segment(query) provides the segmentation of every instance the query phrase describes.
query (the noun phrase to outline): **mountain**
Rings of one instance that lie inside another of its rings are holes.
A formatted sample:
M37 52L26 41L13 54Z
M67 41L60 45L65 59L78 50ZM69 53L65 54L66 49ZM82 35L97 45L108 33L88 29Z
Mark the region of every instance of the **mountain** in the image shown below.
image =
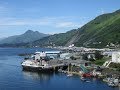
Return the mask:
M24 43L33 42L34 41L42 38L48 36L47 34L40 33L37 31L28 30L28 32L27 30L24 34L12 36L5 38L1 40L0 39L0 44L15 44Z
M64 45L68 46L73 43L76 45L74 46L78 46L95 47L106 47L106 45L110 45L111 43L114 44L118 44L116 45L120 44L120 10L118 10L112 13L104 14L97 17L93 20L89 22L80 28L69 31L65 33L62 33L49 36L38 40L28 44L26 45L35 46L49 46L53 45L60 46L64 46Z
M28 46L42 46L40 47L45 46L55 46L53 45L59 46L63 46L70 40L74 37L75 37L75 36L78 32L78 30L74 30L76 29L69 31L65 33L56 34L46 37L43 38L35 41L31 43L28 44Z
M118 10L112 13L104 14L97 17L93 20L88 23L82 27L78 29L79 31L79 40L78 38L77 42L74 42L76 46L83 46L98 47L104 47L111 44L112 43L117 45L120 44L120 10Z
M2 38L0 38L0 41L6 38L4 37Z

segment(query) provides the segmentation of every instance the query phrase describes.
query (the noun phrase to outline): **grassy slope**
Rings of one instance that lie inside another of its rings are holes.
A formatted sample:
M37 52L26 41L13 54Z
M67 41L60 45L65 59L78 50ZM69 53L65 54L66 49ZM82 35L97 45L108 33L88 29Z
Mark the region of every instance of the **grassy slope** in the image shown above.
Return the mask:
M54 44L58 46L62 46L66 44L73 36L77 34L78 30L73 30L69 31L65 33L55 34L41 39L31 43L29 43L33 46L37 46L35 45L40 46L50 46L54 45Z
M78 41L77 43L76 41L76 45L79 46L85 44L85 45L89 43L89 45L94 42L103 42L99 45L105 46L108 42L112 42L116 43L120 41L120 12L113 12L115 13L106 14L99 16L87 24L81 28L79 29L80 33L80 37L82 34L82 36Z
M69 32L58 34L52 35L41 39L31 43L28 45L37 46L35 45L44 46L49 46L54 44L58 46L62 46L72 44L70 43L74 43L77 46L88 46L88 45L92 47L104 47L109 43L119 43L120 45L120 10L117 11L113 13L105 14L99 16L82 27L74 30L69 31ZM97 43L100 42L102 43Z

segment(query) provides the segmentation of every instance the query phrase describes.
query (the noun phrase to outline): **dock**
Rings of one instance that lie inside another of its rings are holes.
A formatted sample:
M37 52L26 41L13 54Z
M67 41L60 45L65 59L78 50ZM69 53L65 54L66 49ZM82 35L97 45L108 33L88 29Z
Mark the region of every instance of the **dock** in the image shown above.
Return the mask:
M51 60L47 62L50 67L54 69L54 71L58 70L59 69L63 69L63 70L67 69L67 68L69 64L70 63L65 62L61 60Z

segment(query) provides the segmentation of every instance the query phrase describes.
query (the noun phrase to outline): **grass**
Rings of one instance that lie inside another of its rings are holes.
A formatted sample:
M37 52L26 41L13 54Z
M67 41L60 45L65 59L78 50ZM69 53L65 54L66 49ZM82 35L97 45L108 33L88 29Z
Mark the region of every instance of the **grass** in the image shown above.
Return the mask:
M101 66L105 63L105 60L106 62L109 58L104 57L104 58L93 61L94 64Z
M120 63L111 63L109 67L112 68L114 68L118 71L120 71Z

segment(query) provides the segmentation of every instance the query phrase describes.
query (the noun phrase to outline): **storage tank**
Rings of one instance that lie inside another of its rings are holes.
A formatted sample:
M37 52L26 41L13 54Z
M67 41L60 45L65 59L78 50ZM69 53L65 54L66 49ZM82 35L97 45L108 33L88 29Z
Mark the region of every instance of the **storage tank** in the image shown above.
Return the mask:
M120 52L113 52L112 55L112 62L116 63L120 63Z

